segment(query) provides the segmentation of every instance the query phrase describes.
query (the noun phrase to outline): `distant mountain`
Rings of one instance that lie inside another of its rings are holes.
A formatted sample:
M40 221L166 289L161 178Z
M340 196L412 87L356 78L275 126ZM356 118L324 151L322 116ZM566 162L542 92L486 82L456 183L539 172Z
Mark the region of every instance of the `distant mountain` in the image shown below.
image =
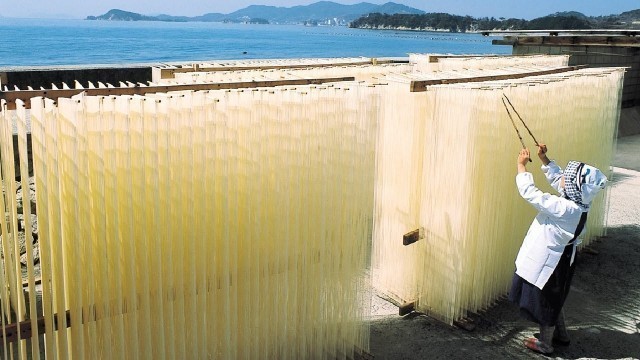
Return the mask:
M162 14L155 16L156 20L159 21L178 22L185 22L190 21L190 18L185 16L175 16L163 14Z
M570 30L589 29L594 28L593 24L589 21L588 17L578 17L574 15L565 16L559 15L551 15L553 16L548 16L537 18L527 22L523 29L526 30L543 30L547 29L566 30Z
M265 20L271 23L306 23L340 25L345 25L357 18L369 13L400 14L423 14L424 11L403 5L391 2L380 5L364 2L352 5L344 5L329 1L322 1L304 6L282 7L260 5L252 5L228 14L210 13L194 17L179 17L167 15L148 16L116 9L111 10L104 15L96 16L88 16L86 20L135 21L171 21L232 22L249 22L253 19Z
M420 14L425 12L423 11L400 4L390 2L382 5L378 5L364 2L352 5L344 5L329 1L321 1L305 6L281 7L258 5L253 5L226 15L231 19L251 18L260 17L265 18L274 23L299 23L307 21L321 21L332 20L339 23L347 23L365 14L376 12L391 14L401 13L402 14Z
M190 21L201 22L220 22L224 21L227 17L227 15L226 14L218 13L208 13L201 16L192 17Z
M161 21L157 18L159 17L145 16L138 13L130 12L117 9L113 9L102 15L98 16L88 16L86 20L99 20L122 21Z
M637 24L640 23L640 9L636 10L634 10L621 13L615 20L618 21L623 24L636 24L636 27L638 26ZM611 20L611 16L607 18Z
M638 10L633 10L621 13L619 16L620 18L625 19L631 19L636 20L640 19L640 9L636 9Z
M588 18L589 17L580 12L574 11L566 11L564 12L557 12L553 14L552 14L548 16L559 17L574 17L587 20Z

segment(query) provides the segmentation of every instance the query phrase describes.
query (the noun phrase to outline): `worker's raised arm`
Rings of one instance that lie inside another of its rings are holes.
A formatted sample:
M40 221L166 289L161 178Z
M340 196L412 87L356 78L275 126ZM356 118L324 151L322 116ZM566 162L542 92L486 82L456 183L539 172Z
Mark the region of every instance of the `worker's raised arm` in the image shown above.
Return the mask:
M556 217L561 217L566 212L566 204L562 201L558 201L559 197L543 192L536 187L534 183L532 174L526 170L526 165L529 161L530 154L529 149L525 148L520 150L517 161L518 173L516 177L516 182L520 195L536 209L549 215ZM544 164L542 168L548 168ZM555 165L552 161L551 164Z
M526 165L530 160L530 153L528 148L524 148L522 149L521 149L518 157L517 164L518 173L520 173L527 172Z
M550 161L547 156L546 154L547 152L547 147L545 144L541 143L539 143L538 146L538 151L537 153L543 165L548 165Z
M538 155L542 163L542 170L547 180L552 187L558 192L562 193L562 186L561 181L563 174L562 169L553 161L548 158L547 153L547 146L542 143L538 143Z

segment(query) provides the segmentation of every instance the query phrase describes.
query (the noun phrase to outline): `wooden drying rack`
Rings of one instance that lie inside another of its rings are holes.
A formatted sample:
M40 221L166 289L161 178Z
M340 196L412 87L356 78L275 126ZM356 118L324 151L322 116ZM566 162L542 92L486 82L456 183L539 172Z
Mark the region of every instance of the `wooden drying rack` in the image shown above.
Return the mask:
M0 99L6 100L8 110L16 110L16 100L23 100L26 108L30 108L30 99L36 97L43 97L55 100L59 98L68 98L83 93L89 96L145 95L151 93L162 93L180 91L193 91L239 89L266 87L306 85L317 85L334 82L355 81L355 77L331 77L327 78L268 80L219 83L179 84L171 85L150 85L127 83L117 87L111 86L96 88L35 89L21 90L20 89L0 91ZM558 68L538 71L473 77L467 77L410 81L410 92L425 92L429 86L437 85L516 79L533 76L555 74L577 70L586 66L569 66Z
M133 95L177 91L193 91L269 87L293 85L305 85L322 84L331 82L354 81L355 77L333 77L335 78L278 80L274 81L255 81L223 83L176 85L152 85L148 86L139 84L126 86L82 89L60 89L20 90L0 91L0 99L7 100L7 109L12 110L16 108L16 100L24 100L26 108L30 108L30 99L36 97L44 97L53 99L70 97L84 92L89 96ZM516 79L533 76L555 74L572 71L584 68L584 66L569 66L549 70L476 77L467 77L431 80L421 80L411 81L410 92L421 92L426 91L428 86L435 85ZM5 325L6 336L5 341L14 342L30 338L35 335L44 333L44 317L39 317L36 322L38 328L34 330L31 326L31 320ZM414 311L415 302L400 304L400 316ZM70 313L66 311L67 327L71 325ZM54 315L54 328L58 330L58 315ZM367 358L367 353L360 353L363 358ZM0 333L0 338L4 337Z

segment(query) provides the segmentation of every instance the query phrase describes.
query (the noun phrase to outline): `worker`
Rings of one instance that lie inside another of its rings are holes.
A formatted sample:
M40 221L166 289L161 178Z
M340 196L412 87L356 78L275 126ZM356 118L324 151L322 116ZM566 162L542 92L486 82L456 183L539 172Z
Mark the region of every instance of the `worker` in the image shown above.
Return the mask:
M544 193L535 186L532 174L527 171L526 166L530 159L530 151L526 148L521 150L518 157L516 182L520 195L538 211L524 239L515 262L516 268L509 297L510 301L516 304L524 317L539 324L540 331L538 336L525 339L524 345L531 350L545 354L551 354L554 350L553 345L568 345L570 341L565 323L562 309L569 290L575 267L576 247L579 243L578 237L584 228L590 203L598 192L605 187L607 180L606 176L596 168L577 161L570 161L564 171L547 157L547 147L543 144L538 144L538 155L542 163L542 170L552 187L559 192L560 196Z

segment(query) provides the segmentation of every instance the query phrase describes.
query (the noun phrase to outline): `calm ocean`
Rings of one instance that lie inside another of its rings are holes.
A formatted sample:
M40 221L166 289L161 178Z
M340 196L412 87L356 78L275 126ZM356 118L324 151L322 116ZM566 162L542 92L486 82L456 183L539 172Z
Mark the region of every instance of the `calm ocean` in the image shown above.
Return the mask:
M290 25L262 25L207 23L122 22L71 20L15 19L0 18L0 67L64 65L150 63L165 62L220 60L228 59L343 57L363 56L368 57L403 57L410 53L495 54L509 54L512 47L491 45L492 38L474 34L463 34L405 31L352 29L344 27L310 27Z

